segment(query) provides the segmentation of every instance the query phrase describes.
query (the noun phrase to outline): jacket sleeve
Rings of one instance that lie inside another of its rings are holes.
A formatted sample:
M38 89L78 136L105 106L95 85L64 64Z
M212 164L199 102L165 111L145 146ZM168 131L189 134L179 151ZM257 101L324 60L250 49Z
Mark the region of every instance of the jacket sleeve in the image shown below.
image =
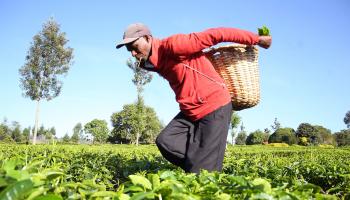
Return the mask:
M212 46L222 42L233 42L242 44L253 45L257 44L259 40L259 36L251 32L239 29L233 28L213 28L201 32L186 34L179 34L171 36L167 39L167 44L166 46L172 54L180 56L184 56L196 53L204 49Z

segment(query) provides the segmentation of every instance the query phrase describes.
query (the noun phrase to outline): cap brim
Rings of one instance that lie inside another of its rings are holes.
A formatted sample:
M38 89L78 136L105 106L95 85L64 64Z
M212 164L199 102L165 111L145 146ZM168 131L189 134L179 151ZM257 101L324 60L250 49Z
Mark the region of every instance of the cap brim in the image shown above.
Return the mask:
M138 37L136 38L126 38L117 44L116 47L118 49L125 45L134 41L138 39Z

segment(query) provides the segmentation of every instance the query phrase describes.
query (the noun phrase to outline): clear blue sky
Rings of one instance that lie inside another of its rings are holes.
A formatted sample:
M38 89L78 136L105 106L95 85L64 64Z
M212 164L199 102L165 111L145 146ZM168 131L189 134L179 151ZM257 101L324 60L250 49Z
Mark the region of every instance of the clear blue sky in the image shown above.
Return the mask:
M32 37L42 29L42 24L52 16L61 26L61 31L66 32L70 47L74 48L74 62L67 76L63 80L64 84L60 96L48 102L44 101L41 105L40 123L47 127L55 127L59 137L71 132L77 122L84 124L96 118L106 120L110 124L110 116L121 109L124 104L133 103L136 99L136 89L131 81L132 72L125 64L126 59L130 56L126 49L116 51L115 43L121 39L123 31L129 23L142 22L150 27L155 37L162 38L177 33L187 33L201 31L208 28L221 26L234 27L256 32L258 27L266 25L270 28L273 38L273 46L268 50L260 49L261 102L257 107L239 112L246 128L249 132L270 127L276 116L283 127L297 128L300 123L305 122L326 127L335 132L346 128L343 119L350 106L349 80L350 72L349 58L350 54L350 2L346 0L317 0L259 1L228 0L220 1L203 0L199 1L178 0L174 1L67 1L33 1L1 0L0 5L0 27L1 31L0 44L0 120L5 117L10 121L18 121L24 127L33 126L34 122L36 104L28 98L24 98L20 89L18 69L25 64L25 57L32 41ZM155 74L151 83L146 86L144 93L146 104L154 108L162 121L167 124L179 111L174 95L167 82Z

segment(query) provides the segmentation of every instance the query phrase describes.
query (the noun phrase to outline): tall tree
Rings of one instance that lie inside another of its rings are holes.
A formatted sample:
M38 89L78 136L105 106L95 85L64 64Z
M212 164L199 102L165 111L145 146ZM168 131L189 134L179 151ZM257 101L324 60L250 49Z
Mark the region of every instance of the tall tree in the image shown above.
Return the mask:
M22 134L24 138L26 143L29 143L29 140L31 127L27 127L29 128L24 128L22 132Z
M268 142L271 143L286 143L290 145L298 143L297 142L297 138L295 132L295 130L291 128L285 127L287 128L280 128L278 129L269 137Z
M127 66L134 72L134 76L132 80L137 89L137 101L136 106L137 104L137 110L138 114L136 115L139 126L137 127L136 134L136 145L140 144L139 143L139 139L141 135L142 131L143 133L146 127L145 124L145 118L142 93L143 91L144 86L152 80L152 75L145 70L139 67L140 62L137 62L133 59L129 58L127 61Z
M331 130L328 129L322 126L318 125L314 125L315 131L315 135L312 136L316 139L315 143L322 144L327 144L334 145L335 143L334 137L333 136Z
M231 140L233 145L235 141L235 138L236 134L235 130L238 126L240 124L241 118L237 113L238 112L233 112L232 116L231 117Z
M347 128L350 128L350 111L348 111L345 116L344 118L344 122L347 126Z
M62 139L63 142L65 143L69 143L70 142L70 138L67 132Z
M298 136L299 142L303 145L308 145L311 143L315 144L316 142L317 144L317 137L316 139L317 133L316 128L312 125L308 123L301 123L298 127L296 133L297 138Z
M265 134L267 133L265 133L260 130L257 130L253 132L249 135L248 136L246 140L246 144L249 145L257 144L261 144L268 140L268 136Z
M14 121L12 123L12 127L13 127L11 131L11 136L14 141L18 143L23 141L25 139L22 137L22 133L20 129L21 129L20 126L20 124L18 122Z
M240 130L236 138L235 143L235 144L239 145L243 145L246 144L247 134L245 130L245 128L243 124L243 123L242 121L240 128Z
M281 128L281 124L280 123L277 119L278 118L275 118L274 123L275 124L271 125L271 128L275 131L280 128Z
M150 143L154 142L155 137L161 130L162 126L153 108L146 106L142 103L141 105L144 112L144 126L143 130L141 130L139 121L140 120L139 115L137 102L133 104L128 104L124 105L122 110L118 112L112 114L111 119L112 124L113 128L109 141L113 143L131 143L136 144L137 138L137 132L141 131L141 135L140 140L146 143Z
M70 67L73 56L73 49L69 47L65 47L68 41L64 32L60 32L60 26L54 19L50 18L47 22L43 24L43 29L33 37L33 41L26 57L26 63L18 70L21 76L20 81L20 85L23 90L23 95L30 98L32 100L37 102L34 133L33 140L33 144L35 144L39 120L40 101L44 99L48 101L56 97L60 94L63 82L59 78L63 75L67 74Z
M55 127L53 127L48 131L54 136L56 136L56 131Z
M3 122L0 125L0 140L5 143L13 143L16 141L13 138L14 136L12 128L11 128L9 124L8 126L8 122L7 118L4 118ZM14 124L13 126L15 126Z
M334 135L334 139L335 139L338 146L343 146L350 145L350 129L345 129L347 130L342 130L338 132L337 131Z
M80 122L76 124L73 129L73 135L76 134L78 135L79 139L79 141L84 141L85 139L83 132L83 128L81 123Z
M79 136L78 132L74 132L71 137L71 141L76 144L79 142Z
M108 138L109 132L107 125L107 123L105 120L101 120L95 119L90 122L86 124L85 125L84 127L85 131L93 136L93 140L94 144L96 142L101 143L106 142L107 138Z

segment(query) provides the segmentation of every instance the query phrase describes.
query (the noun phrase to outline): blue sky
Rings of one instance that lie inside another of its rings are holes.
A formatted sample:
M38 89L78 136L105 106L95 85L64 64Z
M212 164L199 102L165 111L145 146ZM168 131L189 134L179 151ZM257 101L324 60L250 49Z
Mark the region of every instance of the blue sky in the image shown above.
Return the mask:
M142 22L150 27L155 37L162 38L177 33L197 32L213 27L234 27L256 32L258 27L265 25L270 28L273 39L272 47L268 50L260 49L261 101L259 105L253 108L238 112L248 132L271 127L276 116L283 127L297 128L300 123L305 122L326 127L335 132L346 128L343 119L350 106L349 79L350 71L349 56L350 36L350 2L346 0L317 0L304 1L300 0L274 1L249 1L237 0L211 1L207 0L197 1L180 0L176 1L66 1L32 1L0 0L0 25L1 29L0 46L0 118L6 117L10 121L18 121L23 127L34 126L36 104L28 98L24 98L20 89L18 69L25 64L25 57L32 41L32 37L40 31L43 23L53 16L61 26L61 31L66 32L70 47L74 48L74 62L68 74L63 80L64 84L60 96L48 102L42 101L41 106L40 123L47 127L55 127L59 137L72 132L73 126L79 122L84 124L96 118L106 120L110 124L110 116L121 109L124 104L133 103L136 99L136 89L131 81L132 71L124 64L130 56L126 49L116 51L115 43L121 39L123 31L129 23ZM144 95L146 104L154 108L162 121L167 124L179 111L174 94L165 80L155 74L152 82L145 87Z

